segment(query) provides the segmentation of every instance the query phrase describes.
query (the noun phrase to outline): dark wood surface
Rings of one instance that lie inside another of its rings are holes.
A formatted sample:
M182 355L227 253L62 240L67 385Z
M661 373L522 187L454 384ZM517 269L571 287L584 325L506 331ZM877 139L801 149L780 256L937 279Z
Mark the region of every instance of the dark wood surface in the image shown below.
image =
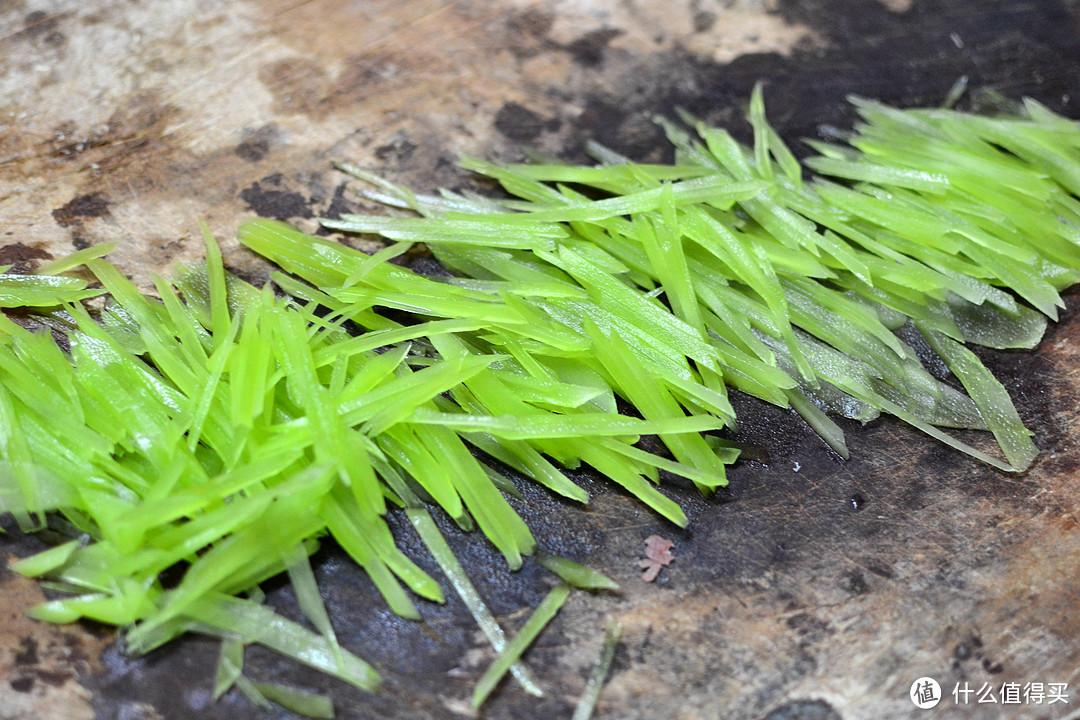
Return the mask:
M88 244L117 239L116 261L142 285L170 264L202 254L195 223L203 216L225 241L227 264L253 281L267 271L230 239L240 219L254 214L281 217L314 231L316 218L357 208L329 163L348 159L421 189L476 184L453 165L457 152L517 160L526 145L579 160L583 141L592 137L642 160L663 160L667 153L650 116L682 106L745 135L739 117L754 81L764 79L771 120L791 142L853 122L843 97L854 92L902 105L939 103L958 76L1016 99L1028 93L1075 118L1080 114L1080 23L1075 2L928 0L557 1L277 0L266 2L27 2L0 3L0 263L32 264ZM793 415L740 398L741 438L766 453L733 469L730 487L708 502L678 484L668 486L692 518L685 533L665 524L595 476L581 477L594 499L588 510L567 506L532 488L519 506L543 548L590 563L623 585L616 595L575 594L526 657L547 695L538 702L505 682L481 713L486 718L569 718L597 652L608 615L627 628L596 717L827 719L922 717L907 698L915 677L934 676L949 694L956 683L1069 682L1070 705L938 705L933 718L1061 718L1080 703L1079 526L1080 476L1080 296L1072 292L1063 318L1034 353L983 353L985 360L1012 393L1043 454L1029 473L1015 478L985 468L890 419L848 429L852 460L838 460ZM209 701L217 644L192 637L142 659L130 659L103 627L41 625L21 617L41 591L0 564L0 719L267 718L234 693ZM246 656L251 677L330 692L341 718L467 718L467 698L492 655L459 601L423 608L424 623L401 622L386 611L367 580L331 547L318 555L317 574L342 643L376 665L386 682L380 694L368 695L254 648ZM448 531L452 545L507 630L516 630L552 583L532 562L513 575L480 539ZM653 532L674 540L676 560L653 585L641 582L636 564ZM11 533L0 539L5 558L40 549L40 539ZM269 601L283 613L298 615L288 588L272 586ZM399 518L391 518L405 545L417 545Z

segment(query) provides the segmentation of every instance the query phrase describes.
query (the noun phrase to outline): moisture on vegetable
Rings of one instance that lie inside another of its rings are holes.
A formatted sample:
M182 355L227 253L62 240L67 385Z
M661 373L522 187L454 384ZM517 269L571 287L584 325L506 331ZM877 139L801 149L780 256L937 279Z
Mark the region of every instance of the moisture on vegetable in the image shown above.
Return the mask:
M401 551L385 519L389 511L406 517L499 655L472 698L478 706L507 671L530 693L541 691L518 657L575 587L611 591L613 581L566 559L538 552L538 562L562 580L516 638L509 642L434 523L433 512L486 537L513 570L544 545L507 500L523 477L581 504L590 499L564 470L588 464L675 525L687 523L677 501L657 488L666 473L682 475L707 494L722 486L740 447L717 432L738 429L730 388L795 411L841 456L848 456L844 436L830 414L866 422L884 411L1002 471L1023 472L1036 457L1036 448L1004 388L966 345L1031 349L1063 305L1059 292L1080 278L1080 127L1030 100L1010 117L980 117L943 109L900 110L856 99L862 121L846 146L811 143L821 155L805 163L822 177L811 180L766 120L760 89L751 98L752 149L689 115L682 126L659 119L677 153L672 166L638 164L595 144L592 168L546 163L500 165L466 157L463 167L498 180L512 198L418 194L349 165L342 168L368 183L359 193L396 210L393 216L346 216L323 224L335 230L381 234L393 243L372 256L269 220L243 225L239 241L281 268L272 287L256 288L225 272L217 242L206 233L207 263L154 281L156 298L142 293L102 257L111 247L89 248L29 275L0 274L0 378L0 508L28 531L49 525L72 539L14 566L65 594L35 607L33 616L56 623L88 618L124 627L129 650L144 653L188 631L223 638L215 696L234 686L257 704L275 702L319 718L333 715L328 699L291 688L251 683L242 674L244 644L259 643L368 691L378 688L377 670L340 645L307 558L331 538L363 568L395 614L420 619L423 601L443 602L444 587ZM262 600L259 583L285 572L311 629L276 614ZM452 275L427 278L389 261L421 241ZM930 375L911 343L917 338L956 376L951 384ZM941 428L986 430L1001 453L962 442ZM647 452L636 442L645 434L659 436L666 453ZM179 565L183 579L166 587L161 573ZM104 293L108 299L93 313L83 301ZM83 265L103 290L71 273Z

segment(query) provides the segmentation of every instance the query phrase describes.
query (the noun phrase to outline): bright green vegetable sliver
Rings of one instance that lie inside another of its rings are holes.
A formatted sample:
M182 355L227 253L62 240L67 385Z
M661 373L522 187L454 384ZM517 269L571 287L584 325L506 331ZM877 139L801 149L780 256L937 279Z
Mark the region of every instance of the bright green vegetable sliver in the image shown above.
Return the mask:
M441 603L445 601L445 597L440 586L397 548L389 528L381 518L366 518L357 513L351 513L351 519L365 537L379 559L416 594L431 601ZM340 497L341 507L348 508L348 502Z
M604 683L610 670L617 646L622 635L623 629L621 624L610 617L605 632L601 652L586 684L585 690L582 694L571 720L590 720Z
M87 283L83 280L65 277L0 274L0 308L7 307L56 306L97 296L102 293L97 290L85 290Z
M273 704L262 695L252 682L242 675L235 678L235 686L248 701L254 706L261 709L269 711L273 709Z
M509 222L564 222L588 220L599 220L615 216L652 211L660 207L665 191L661 188L655 188L613 198L565 206L548 210L542 209L527 213L496 216ZM753 197L766 188L768 184L758 181L734 182L725 176L715 175L681 181L669 186L674 205L706 201L722 206Z
M380 447L400 468L414 477L419 485L424 488L449 516L456 519L464 515L464 508L460 497L447 473L441 471L439 462L417 436L415 428L409 424L403 423L390 429L379 438Z
M677 503L661 493L647 480L642 476L639 468L625 458L613 452L590 445L582 444L579 451L582 460L592 465L595 469L621 486L659 514L680 527L685 527L688 521L684 511Z
M731 268L738 277L756 291L772 311L774 324L785 334L790 332L787 303L773 267L764 252L751 242L741 241L739 237L714 218L705 213L689 213L688 236ZM803 368L804 377L813 377L808 368ZM798 351L793 347L793 355Z
M181 349L190 364L198 366L205 363L208 355L207 350L211 342L190 305L183 304L163 278L154 277L154 283L170 320L170 325L180 342ZM133 312L121 304L119 308L130 318L135 331L141 335L142 331ZM250 336L254 334L249 332L249 341L253 340Z
M920 419L896 404L882 397L875 397L871 395L869 399L886 411L898 417L927 434L964 453L1000 470L1008 472L1016 472L1015 468L967 444L952 437Z
M412 424L449 427L463 432L485 431L497 437L517 440L539 438L575 438L584 436L621 437L644 434L692 434L721 428L723 423L711 417L685 415L655 420L639 420L635 418L598 413L581 413L562 415L532 415L523 417L444 413L422 408L415 411L408 419Z
M348 433L337 410L332 406L326 389L321 386L316 375L314 360L305 340L298 316L292 313L280 313L278 317L277 336L282 343L284 353L282 357L290 377L295 380L311 422L317 461L329 462L342 457L341 471L356 487L355 494L361 510L376 514L385 513L385 505L375 477L360 449L348 440Z
M209 299L211 311L211 329L216 339L222 337L228 330L230 323L225 276L220 248L205 222L201 222L201 229L206 250L206 273L209 286Z
M289 710L305 717L320 719L333 719L335 715L332 701L329 697L319 694L311 693L277 684L265 683L253 683L254 688L267 699Z
M323 512L332 535L350 555L367 573L392 611L404 618L418 620L421 615L383 562L379 558L362 531L353 524L350 517L346 515L339 504L329 500L324 505Z
M563 580L574 587L584 589L607 590L617 590L619 586L611 579L599 572L559 556L544 554L538 554L536 558L538 564L556 574Z
M209 595L190 608L191 616L211 627L242 636L245 640L263 645L352 684L363 690L375 691L379 684L378 674L369 665L347 651L341 650L343 666L339 667L333 651L324 639L262 606L252 602L229 597Z
M631 166L619 165L600 167L587 167L551 164L531 164L511 164L503 166L505 171L519 177L548 182L567 182L584 185L589 185L614 192L613 187L640 187L640 183L636 180L636 173L642 173L655 180L676 180L710 174L707 169L695 166L674 166L635 164Z
M421 507L410 507L405 511L410 522L474 618L484 634L497 652L501 653L506 646L505 634L478 593L428 512ZM510 665L510 670L526 692L535 696L543 695L541 691L522 664L516 662Z
M16 414L17 406L6 389L0 386L0 449L5 454L3 459L8 460L6 469L14 481L9 492L18 493L22 502L10 502L9 506L23 532L30 532L36 526L31 520L27 510L35 507L35 484L32 472L31 454ZM39 514L38 525L44 525L44 518Z
M167 603L147 624L152 626L184 611L208 592L236 584L240 573L258 574L260 569L281 562L265 553L265 547L291 547L321 530L322 524L310 508L311 498L326 490L328 480L319 481L286 498L279 495L276 502L252 522L220 543L192 563L179 586L170 593Z
M191 420L188 432L188 446L193 452L203 433L203 426L206 422L213 402L218 392L222 375L234 346L233 342L240 327L240 321L238 315L231 322L226 318L221 321L227 324L222 333L217 335L215 339L218 344L209 360L207 369L209 373L204 385L193 400L191 411ZM213 443L208 440L208 444L220 447L222 443Z
M229 690L241 675L243 670L244 650L243 643L235 639L226 638L222 640L215 678L213 697L216 700Z
M772 165L769 158L770 152L770 140L769 129L766 119L762 88L762 82L757 82L752 92L749 111L749 117L754 133L754 144L753 148L756 168L760 176L771 183L773 179Z
M77 540L72 540L18 561L10 565L11 569L27 577L37 577L50 572L65 564L81 543Z
M463 433L464 438L482 450L561 495L584 504L589 500L588 494L569 479L527 443L504 439L498 439L486 433Z
M319 592L317 584L304 547L299 544L281 558L284 562L299 605L304 614L325 639L333 652L339 668L343 667L341 649Z
M808 167L824 174L851 180L863 181L939 194L945 193L950 186L948 178L943 175L905 169L863 161L857 162L844 161L836 159L819 157L807 161Z
M651 378L630 360L631 355L619 336L605 336L592 324L588 328L594 342L594 349L603 365L615 378L621 392L633 402L647 419L656 422L672 423L686 419L678 405L662 385ZM699 435L673 435L657 431L679 461L710 474L711 481L698 481L699 486L704 492L727 484L724 466Z
M801 392L797 390L791 390L788 395L792 407L836 453L846 460L850 457L843 432L832 420Z
M601 447L638 463L644 468L654 468L690 479L705 487L716 485L717 476L709 469L700 469L696 467L673 461L645 451L616 439L605 439L598 440L597 444ZM716 453L720 462L725 464L734 462L738 456L738 450L730 450L723 453Z
M47 276L54 276L78 267L89 260L101 257L116 249L116 243L109 242L83 248L63 257L51 261L40 266L34 271L34 275Z
M474 709L480 706L512 665L517 662L520 656L532 643L547 624L557 613L570 594L570 585L563 583L554 588L536 609L519 632L507 645L478 682L473 695L472 705Z
M960 380L975 402L1010 463L1016 471L1021 472L1029 467L1037 455L1037 449L1030 439L1031 433L1022 423L1004 387L992 375L970 350L941 334L930 330L923 330L923 335L937 354L945 361L949 368Z
M430 367L412 374L401 374L394 382L385 384L382 389L393 388L397 392L381 394L377 390L367 394L371 401L367 407L354 408L347 416L352 423L364 419L363 430L370 435L377 435L392 426L409 418L435 396L456 386L483 372L496 359L490 356L471 356ZM376 398L382 402L375 403Z
M593 294L597 304L648 334L671 345L684 355L707 365L715 363L715 353L694 331L691 327L662 308L649 302L629 288L601 270L587 259L576 252L564 249L556 256L544 258L573 275Z
M515 570L521 566L523 554L530 554L535 546L535 541L526 525L493 485L459 438L454 434L441 427L431 427L421 438L428 448L436 452L444 461L454 484L466 506L490 540L503 554L510 568Z

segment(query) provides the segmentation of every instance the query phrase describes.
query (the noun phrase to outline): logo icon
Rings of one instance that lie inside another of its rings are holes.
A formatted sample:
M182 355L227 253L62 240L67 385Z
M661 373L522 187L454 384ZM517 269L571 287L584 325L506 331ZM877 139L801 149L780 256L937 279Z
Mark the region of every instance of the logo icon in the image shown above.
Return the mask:
M941 699L941 688L937 681L929 677L921 677L914 681L910 688L909 695L911 700L915 706L921 709L929 709L938 705Z

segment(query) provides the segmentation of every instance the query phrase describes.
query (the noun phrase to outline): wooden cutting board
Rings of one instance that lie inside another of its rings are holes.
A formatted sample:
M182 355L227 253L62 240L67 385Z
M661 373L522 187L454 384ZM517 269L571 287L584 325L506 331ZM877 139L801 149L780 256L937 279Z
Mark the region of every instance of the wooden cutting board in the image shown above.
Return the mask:
M240 219L256 214L284 218L314 232L315 218L361 208L330 163L347 159L419 189L480 186L453 165L458 152L515 161L526 145L580 161L582 143L591 137L641 160L664 160L667 150L650 118L681 106L745 135L740 109L756 79L764 79L770 118L790 141L850 126L854 116L842 98L852 92L903 105L939 103L959 76L1014 98L1029 94L1073 117L1080 116L1080 24L1076 2L768 0L533 0L269 0L265 2L28 0L0 4L0 264L33 264L91 243L118 241L113 259L144 286L171 263L201 257L196 221L203 216L225 243L227 265L255 282L268 270L231 240ZM1079 703L1080 425L1080 296L1073 292L1062 320L1034 353L984 353L987 363L1010 390L1043 453L1031 472L1015 478L984 468L887 418L863 428L848 424L851 461L837 459L792 415L740 397L741 438L765 453L734 468L729 489L706 502L684 486L670 488L692 517L689 531L676 531L596 477L581 478L595 500L586 511L530 489L521 508L543 547L601 568L623 585L616 595L575 594L525 658L547 694L538 702L506 682L482 712L488 718L569 717L599 649L605 618L613 615L627 628L596 716L603 718L900 718L921 715L907 697L915 678L933 676L946 694L934 718L1061 718ZM217 644L194 637L135 661L98 626L51 627L21 617L41 591L0 564L0 718L266 718L234 693L209 701ZM376 665L386 682L379 695L367 695L257 649L248 650L252 677L329 692L342 718L454 718L468 715L467 697L492 655L458 600L423 608L423 624L390 617L367 580L336 551L322 550L316 570L342 643ZM453 546L505 627L516 630L552 583L532 564L510 575L482 540L448 531ZM958 684L976 690L1011 683L1068 683L1069 704L958 704L951 693ZM676 559L653 585L641 582L636 564L653 532L673 540ZM0 539L0 551L12 558L41 548L41 540L12 533ZM288 588L275 587L269 601L286 614L298 613ZM406 546L416 541L394 520Z

